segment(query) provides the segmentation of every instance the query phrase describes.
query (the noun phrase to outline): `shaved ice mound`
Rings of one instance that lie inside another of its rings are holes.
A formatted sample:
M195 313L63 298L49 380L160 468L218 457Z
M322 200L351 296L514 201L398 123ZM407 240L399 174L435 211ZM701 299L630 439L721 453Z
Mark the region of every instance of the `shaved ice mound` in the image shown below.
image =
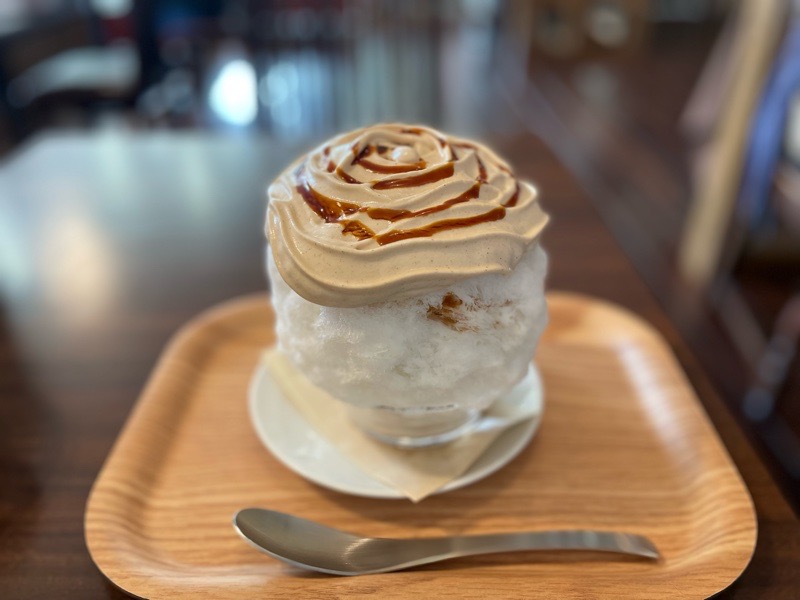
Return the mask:
M548 317L544 293L544 281L547 270L547 257L538 242L529 245L516 265L509 273L493 273L471 277L419 296L352 307L322 306L306 300L289 287L280 274L270 251L267 258L279 347L308 379L340 400L359 407L372 408L383 407L409 412L451 409L455 407L483 410L512 389L525 376Z

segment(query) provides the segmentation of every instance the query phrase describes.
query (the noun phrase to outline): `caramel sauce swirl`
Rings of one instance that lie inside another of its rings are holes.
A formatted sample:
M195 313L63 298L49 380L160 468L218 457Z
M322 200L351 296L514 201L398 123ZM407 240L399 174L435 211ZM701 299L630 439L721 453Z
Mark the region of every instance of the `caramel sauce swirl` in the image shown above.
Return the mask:
M369 144L359 151L355 158L351 161L351 165L360 165L364 168L374 173L383 173L388 174L405 173L420 170L426 168L426 161L420 160L411 164L406 164L394 162L384 162L378 163L367 159L370 155L377 152L378 155L385 155L389 149L387 146Z
M423 237L429 237L438 232L457 228L468 227L482 223L498 220L504 218L506 211L503 207L497 207L485 213L471 217L458 219L448 219L432 223L426 226L410 229L402 230L404 229L395 230L376 236L376 241L382 245L407 239Z
M513 268L528 245L534 243L547 221L532 185L517 180L509 167L490 150L477 142L455 138L426 127L386 124L362 129L333 138L289 167L270 187L267 227L273 255L283 278L301 295L318 304L337 306L356 306L389 299L414 296L464 278L487 272L506 272Z
M371 187L376 190L383 190L395 188L412 188L434 183L453 176L455 170L454 163L450 162L429 170L421 174L407 177L388 178L371 183Z

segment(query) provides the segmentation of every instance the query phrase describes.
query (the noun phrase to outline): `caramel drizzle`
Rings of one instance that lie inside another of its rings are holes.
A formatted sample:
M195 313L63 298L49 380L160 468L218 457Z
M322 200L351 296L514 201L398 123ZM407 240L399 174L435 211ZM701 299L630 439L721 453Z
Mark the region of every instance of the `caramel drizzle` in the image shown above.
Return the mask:
M370 207L366 209L367 214L372 218L378 220L385 220L393 222L409 218L428 215L443 211L456 204L466 202L479 196L481 184L477 183L460 195L435 206L415 211L375 207Z
M352 184L358 184L363 183L350 175L340 167L336 169L335 174L347 183Z
M447 230L473 226L481 223L499 220L505 217L506 211L505 207L499 206L485 213L471 217L441 220L421 227L412 229L390 231L373 237L379 245L384 245L407 239L423 237L429 237L439 232Z
M359 164L366 169L373 172L387 174L397 174L418 171L426 168L427 163L423 160L410 164L380 164L367 160L361 160Z
M460 322L459 316L463 316L463 313L459 310L463 303L461 299L452 292L448 292L443 296L439 306L429 305L427 311L427 317L428 319L437 321L457 331L462 331L466 329Z
M339 222L342 217L356 213L360 211L361 207L355 204L337 200L324 195L318 192L311 187L303 176L305 171L305 162L295 172L295 177L297 181L296 189L303 198L307 205L327 223L334 223Z
M392 222L414 217L440 212L456 204L465 202L478 197L480 192L480 184L477 183L460 195L441 204L416 211L402 210L377 207L365 207L332 198L320 193L310 186L304 177L305 165L301 165L295 173L297 183L296 188L298 192L312 209L316 213L328 223L343 223L342 218L359 212L365 213L375 220L386 220ZM364 230L371 231L365 225L361 224ZM355 230L351 228L344 233L350 233Z
M350 175L340 167L337 168L336 164L333 161L329 161L326 170L331 173L333 173L341 179L347 183L352 184L358 184L363 183Z
M518 183L517 183L515 188L515 192L513 194L502 206L510 208L516 206L519 197L520 191L520 187Z
M389 150L384 146L375 146L371 144L364 147L352 160L351 165L359 164L366 169L376 173L393 174L405 173L424 169L427 165L426 161L422 160L412 164L384 164L376 163L366 159L372 154L376 152L380 155L382 155Z
M478 180L482 183L486 183L488 180L488 176L486 167L479 155L477 147L472 144L466 143L452 144L454 146L472 149L474 152L475 157L477 161L479 172L479 176ZM454 160L458 160L455 157L455 152L453 151Z
M350 234L354 236L359 240L369 239L375 237L375 232L360 221L356 220L345 220L339 222L343 225L342 234L345 235Z
M410 128L404 128L400 130L401 133L415 135L423 135L424 133L428 133L435 137L443 148L447 145L446 139L434 135L433 133L417 127L412 127Z
M378 235L359 220L342 218L361 212L376 220L396 221L441 212L456 204L462 203L479 197L481 185L488 181L486 168L473 144L463 143L456 145L474 150L479 170L479 176L475 184L463 193L438 205L414 211L376 207L365 207L328 197L314 190L304 176L305 162L295 172L296 188L310 208L326 222L342 224L342 235L352 235L359 240L374 239L380 246L407 239L432 236L441 231L467 227L504 218L507 209L517 205L521 188L517 182L513 195L500 206L478 215L470 217L440 220L418 228L394 230ZM454 161L458 159L451 145L450 150L453 161L416 176L386 179L372 184L373 189L389 189L424 185L442 180L454 174ZM352 149L354 157L350 164L360 164L369 170L386 173L401 173L425 168L425 161L420 161L412 165L381 165L365 159L376 151L380 155L388 151L388 147L369 144L360 150L354 145ZM362 183L329 160L327 169L348 183ZM424 131L416 127L400 130L404 133L421 135ZM327 157L330 150L326 146L322 154ZM511 174L507 167L500 165L501 170Z
M353 160L351 162L351 166L357 164L364 158L370 155L375 150L374 146L370 144L366 146L357 153L358 145L354 145L352 149L351 149L354 156Z
M401 178L388 178L372 184L372 189L381 190L397 188L414 187L434 183L452 176L454 173L454 162L448 162L419 175Z

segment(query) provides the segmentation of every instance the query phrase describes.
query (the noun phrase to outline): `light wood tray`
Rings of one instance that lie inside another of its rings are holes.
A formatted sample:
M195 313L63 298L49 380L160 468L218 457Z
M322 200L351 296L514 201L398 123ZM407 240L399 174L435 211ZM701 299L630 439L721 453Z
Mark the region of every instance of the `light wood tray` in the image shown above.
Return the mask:
M753 554L757 523L749 494L665 341L644 322L622 309L585 297L553 293L549 298L552 320L536 357L545 382L546 406L542 427L531 445L505 469L474 485L413 504L404 500L375 500L347 496L315 486L285 468L261 446L247 417L247 387L261 349L273 343L273 314L265 296L234 300L206 313L185 327L168 347L98 477L88 502L85 523L87 546L98 568L121 589L144 598L332 598L360 596L429 598L703 598L725 588L739 576ZM660 563L569 553L520 553L467 558L399 573L345 578L302 572L255 551L232 530L231 517L237 509L250 506L269 507L369 535L404 537L567 528L621 530L650 535L665 557Z

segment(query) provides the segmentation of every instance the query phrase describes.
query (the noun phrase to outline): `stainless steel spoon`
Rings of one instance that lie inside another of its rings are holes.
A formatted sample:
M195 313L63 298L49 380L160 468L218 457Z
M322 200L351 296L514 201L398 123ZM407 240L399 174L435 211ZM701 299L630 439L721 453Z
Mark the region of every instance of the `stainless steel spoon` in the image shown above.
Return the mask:
M624 533L578 530L526 532L468 536L410 539L370 538L348 533L303 518L265 509L249 508L240 511L234 516L233 523L237 531L254 546L272 556L295 566L335 575L356 575L388 572L459 557L489 553L530 550L578 550L607 552L656 559L661 557L652 542L643 536Z

